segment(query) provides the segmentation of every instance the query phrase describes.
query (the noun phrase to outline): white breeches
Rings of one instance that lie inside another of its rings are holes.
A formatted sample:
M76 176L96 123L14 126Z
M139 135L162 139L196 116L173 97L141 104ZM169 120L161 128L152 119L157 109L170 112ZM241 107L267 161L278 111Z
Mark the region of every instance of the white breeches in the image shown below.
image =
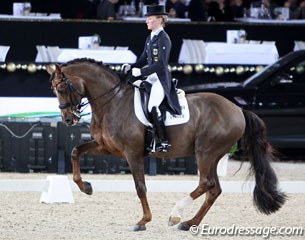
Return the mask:
M157 110L160 117L161 114L159 108L159 106L163 100L165 96L164 90L160 81L156 73L152 73L154 74L149 75L145 81L147 81L152 84L151 92L148 104L148 110L150 113L152 109L155 105L157 108Z

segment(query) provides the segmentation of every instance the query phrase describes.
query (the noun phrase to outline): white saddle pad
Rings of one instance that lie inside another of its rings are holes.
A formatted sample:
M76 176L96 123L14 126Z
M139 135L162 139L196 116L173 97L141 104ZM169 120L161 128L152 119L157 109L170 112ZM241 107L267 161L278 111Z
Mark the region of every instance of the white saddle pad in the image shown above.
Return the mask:
M182 124L188 122L190 117L188 105L187 101L184 95L182 96L184 97L179 97L179 102L181 107L182 113L181 115L173 115L166 111L166 115L165 126L169 126ZM140 92L138 88L135 88L134 101L134 103L135 113L137 117L144 125L148 126L152 126L152 123L149 122L147 118L146 118L141 105L141 99Z

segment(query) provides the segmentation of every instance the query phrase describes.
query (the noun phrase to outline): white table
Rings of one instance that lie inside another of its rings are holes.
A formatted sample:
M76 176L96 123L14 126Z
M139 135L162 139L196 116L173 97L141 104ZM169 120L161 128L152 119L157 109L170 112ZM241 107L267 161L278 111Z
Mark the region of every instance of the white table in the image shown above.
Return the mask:
M129 21L136 21L145 22L146 18L144 17L122 17L122 20ZM189 22L192 20L188 18L168 18L168 21L171 22Z
M217 42L206 43L206 55L204 63L209 64L243 64L264 65L268 65L273 63L278 60L279 55L276 46L273 44L233 44Z
M115 64L134 63L137 59L137 57L132 51L128 50L102 50L96 49L98 50L92 49L61 49L61 53L59 55L57 59L57 61L62 63L65 62L72 60L76 58L91 58L96 60L97 61L101 61L108 64Z
M253 23L257 23L274 24L305 24L305 19L295 20L297 19L287 20L269 19L265 19L247 18L236 18L233 20L240 22Z
M17 15L8 15L0 14L0 19L26 19L43 20L59 20L61 19L60 15L52 15L48 16L40 15L31 15L25 16L19 15L21 16Z

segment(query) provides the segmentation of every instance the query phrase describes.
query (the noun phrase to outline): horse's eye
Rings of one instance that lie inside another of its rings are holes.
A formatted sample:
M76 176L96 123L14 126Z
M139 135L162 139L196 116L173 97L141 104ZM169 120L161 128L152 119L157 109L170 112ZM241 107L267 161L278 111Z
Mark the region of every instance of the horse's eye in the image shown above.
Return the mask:
M53 88L53 91L55 95L64 95L66 92L64 88L56 87L58 88Z
M56 90L58 94L63 95L66 93L65 89L58 88L57 90Z

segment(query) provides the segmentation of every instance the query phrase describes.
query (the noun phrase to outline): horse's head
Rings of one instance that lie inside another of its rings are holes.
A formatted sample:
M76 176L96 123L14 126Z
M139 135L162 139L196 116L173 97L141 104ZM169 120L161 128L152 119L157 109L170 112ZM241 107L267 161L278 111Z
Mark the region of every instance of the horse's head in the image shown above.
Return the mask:
M53 91L57 98L59 102L59 107L61 111L62 120L68 125L71 126L77 124L79 121L81 116L80 115L81 101L84 96L84 87L81 82L79 78L74 76L71 76L64 72L63 68L60 65L56 64L54 65L49 65L46 67L47 71L51 76L50 79L52 86Z

